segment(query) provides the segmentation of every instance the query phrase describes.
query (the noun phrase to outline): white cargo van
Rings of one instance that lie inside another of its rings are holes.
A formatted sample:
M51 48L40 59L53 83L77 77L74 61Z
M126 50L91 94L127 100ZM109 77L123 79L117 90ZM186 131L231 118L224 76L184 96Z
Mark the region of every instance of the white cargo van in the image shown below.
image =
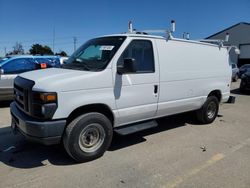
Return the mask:
M199 121L206 124L213 122L217 115L220 102L226 102L230 96L231 71L227 49L223 46L196 41L173 38L170 33L167 38L140 33L131 32L124 34L106 36L90 40L80 47L68 60L60 70L56 68L34 71L22 74L14 80L15 96L15 101L11 104L12 126L14 130L18 130L29 139L48 145L63 142L65 149L72 158L79 162L92 160L103 155L111 143L113 132L124 135L145 129L157 126L156 118L189 111L194 111Z

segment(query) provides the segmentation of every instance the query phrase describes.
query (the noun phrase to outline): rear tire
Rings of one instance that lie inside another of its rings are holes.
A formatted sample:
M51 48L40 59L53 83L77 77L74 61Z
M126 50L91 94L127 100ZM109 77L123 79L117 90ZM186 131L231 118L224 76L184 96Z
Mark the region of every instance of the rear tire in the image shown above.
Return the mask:
M218 114L219 107L219 103L217 97L213 96L209 96L206 101L203 105L202 108L196 111L196 116L199 122L203 124L208 124L213 122L217 116Z
M63 137L63 141L64 147L67 152L75 161L80 162L84 162L93 160L102 156L109 147L112 140L113 132L112 124L108 118L102 114L94 112L90 113L84 114L75 119L68 125L66 129Z

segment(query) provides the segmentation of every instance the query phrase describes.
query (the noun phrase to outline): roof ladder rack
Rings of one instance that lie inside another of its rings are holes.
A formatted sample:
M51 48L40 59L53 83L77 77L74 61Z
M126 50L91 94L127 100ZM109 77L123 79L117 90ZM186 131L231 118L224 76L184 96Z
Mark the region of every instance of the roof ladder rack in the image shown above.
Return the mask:
M156 33L164 33L166 34L166 38L168 39L172 39L173 38L173 34L175 31L176 27L176 23L173 19L171 22L171 29L167 29L153 30L144 30L140 32L136 32L135 28L134 30L133 27L132 23L133 22L129 21L128 26L128 33L131 33L129 34L134 33L141 34Z

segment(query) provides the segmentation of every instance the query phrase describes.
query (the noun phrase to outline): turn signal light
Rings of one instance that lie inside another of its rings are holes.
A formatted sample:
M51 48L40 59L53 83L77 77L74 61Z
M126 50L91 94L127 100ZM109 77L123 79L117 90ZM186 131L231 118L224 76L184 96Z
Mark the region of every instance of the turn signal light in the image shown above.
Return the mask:
M44 102L55 102L57 99L57 97L55 93L41 93L40 95L40 99Z

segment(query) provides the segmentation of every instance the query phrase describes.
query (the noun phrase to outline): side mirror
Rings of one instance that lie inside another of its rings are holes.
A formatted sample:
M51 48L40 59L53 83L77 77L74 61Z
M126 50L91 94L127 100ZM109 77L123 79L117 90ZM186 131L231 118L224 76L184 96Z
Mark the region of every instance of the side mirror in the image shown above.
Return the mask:
M120 74L128 73L132 73L136 72L136 66L135 68L136 63L135 59L131 58L127 58L125 59L124 60L123 65L118 65L117 68L117 73Z

